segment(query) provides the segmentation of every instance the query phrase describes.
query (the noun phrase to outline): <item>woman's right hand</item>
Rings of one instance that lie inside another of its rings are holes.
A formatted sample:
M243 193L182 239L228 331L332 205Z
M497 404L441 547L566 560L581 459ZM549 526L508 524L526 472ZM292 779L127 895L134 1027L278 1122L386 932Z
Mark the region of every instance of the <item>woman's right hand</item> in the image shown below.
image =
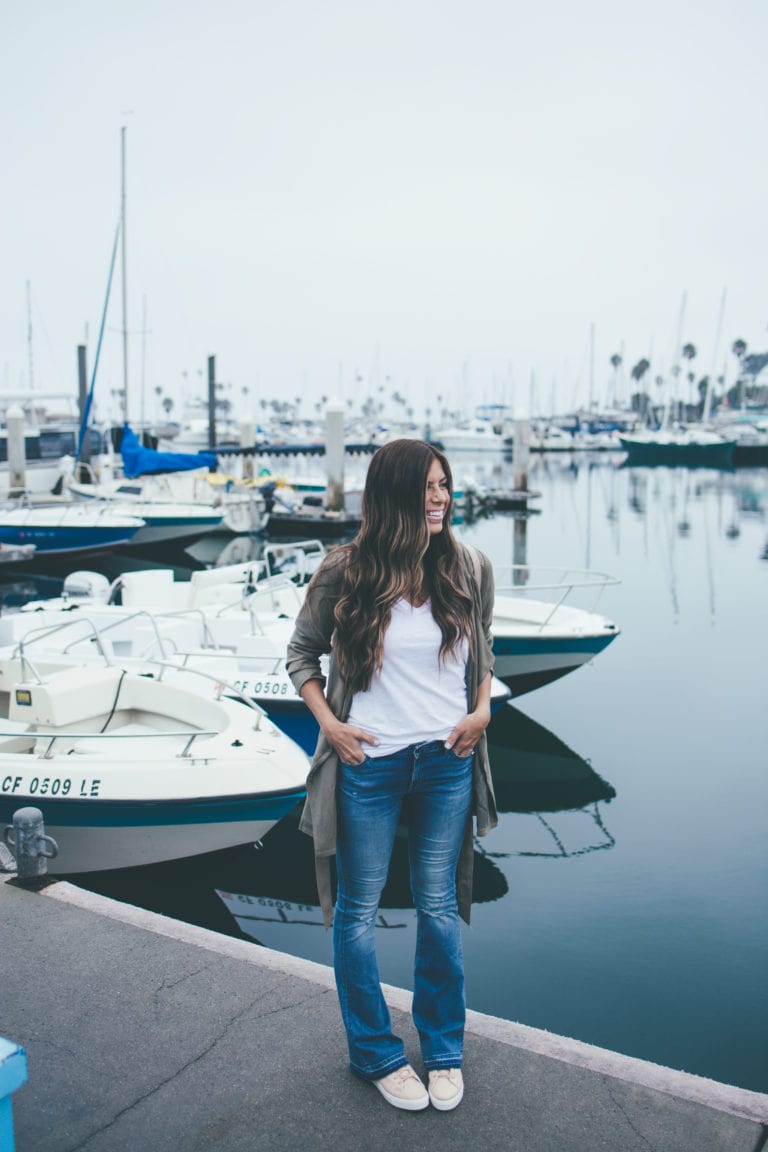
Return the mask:
M374 745L378 742L369 732L335 719L323 726L323 733L335 750L343 763L355 765L363 763L366 754L361 747L361 740L370 745Z

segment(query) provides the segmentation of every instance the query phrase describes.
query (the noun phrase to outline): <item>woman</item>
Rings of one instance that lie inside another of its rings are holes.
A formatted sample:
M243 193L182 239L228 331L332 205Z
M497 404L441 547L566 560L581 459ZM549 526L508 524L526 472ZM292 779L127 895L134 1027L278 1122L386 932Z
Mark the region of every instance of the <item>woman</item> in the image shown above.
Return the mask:
M353 541L328 554L310 583L288 650L287 667L295 686L319 723L320 735L309 778L301 828L314 837L319 891L327 925L331 920L330 856L336 855L338 887L334 924L334 970L353 1072L375 1084L389 1104L408 1110L454 1108L464 1096L461 1069L465 1007L459 914L468 922L471 898L472 812L482 835L497 823L485 738L490 711L493 574L488 558L459 544L451 531L452 480L447 458L427 442L401 439L381 447L370 460L363 497L361 530ZM375 921L403 801L407 801L411 884L417 916L413 1014L429 1079L427 1088L406 1060L402 1040L394 1035L380 985L375 949ZM327 685L320 669L320 656L331 653Z

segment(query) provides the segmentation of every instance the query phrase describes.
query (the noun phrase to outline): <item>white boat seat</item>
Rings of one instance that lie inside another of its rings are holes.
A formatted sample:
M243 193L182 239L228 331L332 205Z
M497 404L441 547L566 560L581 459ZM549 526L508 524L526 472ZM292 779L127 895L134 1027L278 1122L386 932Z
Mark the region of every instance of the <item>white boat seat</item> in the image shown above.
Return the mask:
M281 661L285 658L286 650L285 644L278 644L267 635L241 635L237 648L237 656L252 659L266 658L272 661Z
M37 729L53 729L76 725L110 712L115 702L122 674L118 668L99 666L71 666L44 677L42 684L35 681L18 682L10 689L9 719L19 721Z
M34 681L18 682L11 688L8 714L11 721L18 721L40 731L77 728L108 716L117 705L121 713L129 711L162 717L162 723L170 729L184 728L218 730L221 726L221 711L215 702L154 679L133 675L126 677L124 671L117 667L91 666L72 666L45 677L42 683Z
M72 753L78 755L106 757L113 755L121 737L141 736L142 738L135 741L135 759L137 763L157 755L165 757L176 755L184 746L187 738L181 736L167 735L145 723L133 721L115 728L112 735L78 740L73 743L71 749ZM120 752L125 755L124 745Z
M0 722L0 753L7 754L28 752L32 750L33 741L26 732L28 726L20 722L4 718Z
M158 569L156 570L144 570L123 574L121 578L121 599L124 607L141 608L158 611L174 611L183 606L180 601L179 585L174 582L173 571L169 569Z

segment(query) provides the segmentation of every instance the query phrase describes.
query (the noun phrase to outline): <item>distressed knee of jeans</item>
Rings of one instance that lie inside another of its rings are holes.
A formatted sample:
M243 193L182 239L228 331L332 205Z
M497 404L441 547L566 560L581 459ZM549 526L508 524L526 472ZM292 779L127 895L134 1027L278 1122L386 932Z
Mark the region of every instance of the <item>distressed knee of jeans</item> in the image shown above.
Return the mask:
M336 907L336 921L340 927L344 928L347 933L352 932L358 933L369 929L374 925L378 912L378 904L363 903L345 898L340 896Z
M455 890L447 893L430 895L426 894L414 896L414 902L418 913L435 918L457 915L457 902Z

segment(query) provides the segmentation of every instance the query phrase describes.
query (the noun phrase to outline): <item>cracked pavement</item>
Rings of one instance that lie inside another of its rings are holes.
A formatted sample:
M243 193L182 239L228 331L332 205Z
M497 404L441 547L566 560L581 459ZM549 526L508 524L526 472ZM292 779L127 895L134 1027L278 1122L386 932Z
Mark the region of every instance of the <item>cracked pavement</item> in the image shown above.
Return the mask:
M754 1152L765 1144L765 1130L759 1123L486 1037L468 1033L465 1059L466 1099L455 1113L402 1113L388 1106L374 1089L349 1074L336 997L329 980L305 975L289 958L253 959L256 945L227 944L203 946L0 882L0 1033L26 1048L30 1080L13 1097L17 1152L209 1152L256 1152L292 1149L378 1152L402 1144L411 1152L463 1152L480 1139L485 1151L568 1152ZM418 1042L409 1016L395 1009L392 1016L418 1069Z

